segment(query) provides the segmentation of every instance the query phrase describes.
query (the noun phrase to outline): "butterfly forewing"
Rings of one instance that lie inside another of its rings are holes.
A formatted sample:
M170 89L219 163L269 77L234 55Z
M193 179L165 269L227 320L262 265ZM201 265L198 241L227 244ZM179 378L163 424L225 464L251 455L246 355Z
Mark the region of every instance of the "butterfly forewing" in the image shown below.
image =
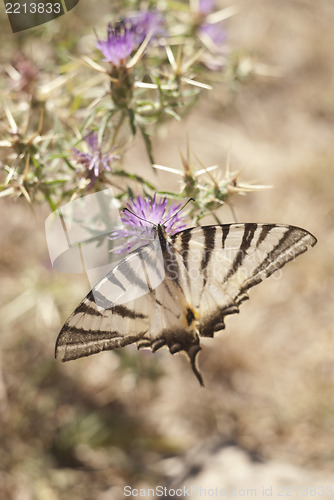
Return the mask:
M56 356L65 361L85 356L105 350L109 350L125 346L131 343L137 343L137 347L150 347L154 350L166 344L174 346L176 337L182 336L182 332L187 330L187 324L182 319L186 304L183 292L172 280L166 280L164 262L159 240L157 237L154 242L133 252L112 269L88 294L75 310L64 325L58 337L56 345ZM186 338L186 344L190 343Z
M88 355L105 350L118 348L134 342L142 337L149 329L151 321L153 305L150 299L150 291L164 281L164 270L160 247L156 241L133 252L118 264L92 289L75 310L64 325L58 337L56 347L56 356L65 361Z
M181 276L181 285L188 300L198 312L199 322L199 333L203 336L213 336L213 332L224 327L224 316L238 311L239 304L247 298L246 290L257 284L316 243L316 239L305 230L292 226L272 224L231 224L227 225L199 227L186 230L174 236L173 241L174 247L186 267L187 272Z
M64 325L57 339L56 354L64 361L135 343L138 348L149 347L154 351L166 344L172 353L184 350L189 356L193 370L201 384L202 379L195 365L195 358L200 348L199 336L213 337L214 332L224 328L224 317L239 311L239 304L247 298L247 290L257 284L316 243L316 239L305 230L292 226L272 224L232 224L191 228L180 232L169 238L161 225L157 227L155 241L133 252L119 263L99 282L79 305Z

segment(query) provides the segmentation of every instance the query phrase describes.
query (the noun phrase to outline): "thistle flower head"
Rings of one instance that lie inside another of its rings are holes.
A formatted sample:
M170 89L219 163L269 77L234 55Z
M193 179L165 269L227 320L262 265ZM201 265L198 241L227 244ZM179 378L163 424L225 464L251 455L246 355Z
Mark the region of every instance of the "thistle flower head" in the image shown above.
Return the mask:
M113 26L109 22L107 32L107 39L98 41L96 45L106 60L118 68L125 65L129 57L134 50L139 46L149 34L151 40L157 36L161 36L165 33L164 28L164 19L158 11L139 11L131 16L120 21Z
M215 3L214 0L199 0L198 5L198 9L199 13L203 15L207 15L213 11L215 7Z
M105 170L111 172L111 165L116 159L120 159L118 155L112 154L115 148L113 148L109 153L103 153L98 142L97 134L92 131L85 137L85 141L90 151L85 153L75 148L72 148L73 156L76 162L85 168L86 178L90 181L87 187L88 190L94 185L96 181Z
M222 22L225 19L233 15L235 9L228 7L219 11L215 11L215 0L197 0L194 12L194 27L197 35L203 44L208 49L201 57L201 61L210 71L220 71L223 67L225 63L226 57L225 53L226 51L225 43L227 38L226 31Z
M230 169L229 158L228 160L224 175L220 170L213 174L207 169L208 180L201 185L201 194L199 202L204 208L210 212L215 211L225 203L229 202L231 198L234 194L244 195L248 193L270 188L271 186L253 184L251 183L243 183L239 182L239 177L241 172L232 172Z
M139 196L135 199L130 199L126 206L135 214L138 215L143 219L147 220L154 224L164 224L166 232L169 234L174 234L187 226L184 223L184 216L177 213L178 210L181 206L181 204L171 204L168 208L168 201L166 196L161 199L157 199L156 192L152 199ZM136 226L151 226L149 223L139 219L129 212L127 210L123 215L122 219L124 223Z
M131 18L129 20L131 24L131 30L135 33L136 37L136 42L140 45L149 34L151 40L159 36L163 36L166 34L165 27L165 21L163 17L160 12L156 11L151 11L140 11Z
M27 92L31 92L34 88L37 82L39 74L39 70L35 63L29 59L22 53L16 57L13 63L12 77L14 81L14 88L19 91Z
M219 47L226 41L227 37L226 32L222 25L223 24L219 22L215 23L210 23L206 22L201 25L199 29L200 35L202 35L209 38L214 45L215 45L217 49Z
M109 22L107 30L107 40L99 40L96 45L106 60L117 67L123 66L134 49L136 45L135 35L132 30L127 27L125 20L117 23L114 27Z
M167 197L158 199L155 192L153 198L143 198L141 195L136 198L131 198L125 207L132 211L124 211L121 216L121 220L126 227L117 229L112 232L110 239L114 240L123 238L127 238L127 242L125 247L118 246L114 251L119 252L128 251L147 242L152 241L154 234L154 230L151 223L156 224L163 224L166 232L171 235L180 231L186 227L185 220L185 216L177 212L182 205L173 203L169 207ZM135 216L138 215L141 219Z

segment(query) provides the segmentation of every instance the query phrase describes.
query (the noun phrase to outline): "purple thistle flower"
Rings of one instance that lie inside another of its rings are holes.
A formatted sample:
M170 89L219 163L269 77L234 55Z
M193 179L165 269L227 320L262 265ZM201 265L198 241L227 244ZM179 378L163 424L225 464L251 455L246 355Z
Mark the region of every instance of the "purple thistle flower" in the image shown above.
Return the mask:
M215 5L215 4L214 0L199 0L198 9L199 13L206 16L207 15L214 11Z
M171 235L180 231L186 227L185 221L185 217L177 213L182 204L172 204L167 208L168 201L166 196L159 200L154 193L153 198L144 198L140 196L134 199L132 197L127 204L127 208L140 217L154 224L163 224L167 233ZM140 246L153 240L154 236L154 229L150 223L140 219L126 210L121 216L121 219L126 228L115 229L112 233L110 239L115 240L122 238L127 238L127 244L123 247L120 246L113 251L120 253L125 251L129 251L135 247Z
M226 32L221 21L212 22L212 17L210 16L213 12L215 8L215 4L214 0L198 0L198 8L197 13L198 13L196 29L197 27L197 33L203 44L207 47L208 51L202 57L202 61L205 66L212 71L220 71L223 67L226 61L225 48L224 44L225 44L227 37Z
M125 21L118 22L113 29L111 23L108 24L107 35L107 41L99 40L96 46L105 58L105 60L117 67L123 66L134 49L136 45L136 38L131 28L127 28Z
M166 36L165 24L165 20L160 12L156 11L140 11L133 16L135 17L128 19L132 26L132 29L136 36L136 41L139 45L143 42L147 35L150 35L150 40L151 40L159 36Z
M148 34L151 40L158 36L163 36L165 33L164 27L165 23L163 16L157 11L140 11L129 17L124 19L113 26L109 22L107 33L107 40L99 40L96 45L107 61L118 67L123 66L130 55L143 42Z
M81 165L86 169L86 177L91 181L87 187L88 190L92 187L103 171L107 171L111 172L111 163L117 159L119 159L119 155L113 155L112 152L115 148L114 148L108 153L103 153L98 142L97 134L93 130L84 139L90 149L90 153L85 153L75 148L72 148L73 156L76 162Z
M24 54L19 54L16 58L13 64L14 68L16 69L20 76L18 80L15 80L14 87L16 90L26 92L32 92L38 79L39 73L38 67L30 60L26 58Z
M220 22L214 23L208 23L206 22L201 25L199 29L200 29L200 33L204 35L209 37L214 44L218 47L222 45L226 40L227 36L225 31L221 23Z

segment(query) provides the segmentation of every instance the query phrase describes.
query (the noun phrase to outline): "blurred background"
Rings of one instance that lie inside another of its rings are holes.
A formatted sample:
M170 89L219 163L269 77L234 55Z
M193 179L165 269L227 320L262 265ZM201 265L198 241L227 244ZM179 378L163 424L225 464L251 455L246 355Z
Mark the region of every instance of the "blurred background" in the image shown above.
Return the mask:
M131 347L63 364L54 359L54 344L63 322L89 289L84 276L60 274L51 269L43 226L51 208L41 203L33 211L25 200L0 199L0 306L0 498L20 500L94 499L101 500L124 498L123 485L139 488L192 484L231 487L290 486L334 485L334 389L333 284L334 208L333 185L334 141L334 4L328 0L239 1L240 12L227 21L229 47L243 49L243 85L235 93L217 88L202 95L200 102L180 124L172 120L162 127L154 144L155 162L181 169L179 150L185 152L188 134L190 147L204 165L220 164L222 173L230 153L232 171L242 171L240 179L274 186L269 190L233 198L233 206L239 222L280 222L304 227L316 236L319 244L285 268L280 279L273 277L250 292L250 300L241 306L241 314L228 318L226 331L213 339L205 339L198 361L206 386L201 389L184 356L171 356L166 349L154 354ZM52 64L54 46L60 55L84 52L85 39L94 44L93 26L103 26L108 19L108 2L82 0L70 13L39 28L12 35L4 13L1 20L2 64L9 63L17 51L23 51L38 64ZM179 179L163 172L153 174L139 138L126 157L136 171L151 175L156 185L174 189ZM229 206L220 211L222 222L233 222ZM248 69L257 63L257 78L248 78Z

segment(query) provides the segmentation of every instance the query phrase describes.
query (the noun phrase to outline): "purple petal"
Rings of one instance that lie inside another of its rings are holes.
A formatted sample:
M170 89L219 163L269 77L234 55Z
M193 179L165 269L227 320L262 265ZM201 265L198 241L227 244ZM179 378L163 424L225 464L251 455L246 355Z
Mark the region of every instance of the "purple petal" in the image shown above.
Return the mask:
M123 65L134 49L136 43L134 34L126 28L125 22L117 24L114 29L109 23L108 28L108 35L107 40L99 40L96 45L106 60L107 61L118 67Z
M118 229L112 233L111 239L128 237L132 230L131 240L129 244L133 247L141 243L144 237L143 234L153 234L153 229L151 223L156 224L164 224L167 234L175 234L186 227L184 216L177 212L182 204L172 204L167 208L168 202L166 197L158 199L155 193L152 199L144 198L139 196L128 201L127 206L133 213L126 211L122 213L121 218L122 222L129 227L126 229ZM136 214L144 219L144 220L139 219Z
M216 23L212 24L208 23L204 23L200 28L201 33L202 33L209 37L215 45L219 47L220 46L225 42L227 37L224 29L221 23Z
M132 24L132 29L136 36L136 43L141 44L148 34L153 39L159 36L166 36L165 22L164 18L160 12L156 11L139 11L130 21Z
M211 13L215 9L215 5L214 0L199 0L199 12L204 15L207 15Z

